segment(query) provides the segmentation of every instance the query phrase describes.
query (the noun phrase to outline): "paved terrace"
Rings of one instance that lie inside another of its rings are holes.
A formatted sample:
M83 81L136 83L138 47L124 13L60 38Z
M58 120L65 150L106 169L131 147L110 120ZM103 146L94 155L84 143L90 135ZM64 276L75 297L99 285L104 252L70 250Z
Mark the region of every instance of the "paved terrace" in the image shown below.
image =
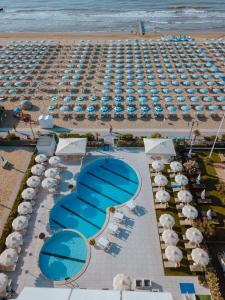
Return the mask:
M120 226L122 230L118 238L107 233L107 228L101 235L107 237L112 243L111 251L108 253L91 246L91 258L90 263L86 271L73 285L81 288L98 289L107 288L112 290L112 282L115 275L122 272L127 274L134 279L150 279L153 283L153 288L157 288L162 291L171 292L175 300L181 299L181 295L179 291L179 283L183 282L188 283L194 283L197 294L209 294L208 290L200 286L197 281L197 277L170 277L164 275L155 212L149 172L148 161L143 150L127 149L115 149L111 152L93 152L85 158L84 165L97 157L104 155L111 155L117 158L123 159L131 164L137 171L141 178L142 186L136 200L138 207L139 214L137 215L129 211L126 205L120 209L126 217L126 223ZM25 241L18 265L16 271L10 276L13 280L13 286L18 293L22 290L24 286L49 287L54 285L45 279L38 268L38 257L43 241L38 238L39 232L49 232L48 235L51 235L48 228L48 219L50 210L56 200L51 196L41 192L36 202L35 211L31 218L29 225L29 230L25 237ZM65 194L69 192L65 187L73 180L80 169L80 162L77 163L65 161L66 166L65 170L62 174L61 193Z

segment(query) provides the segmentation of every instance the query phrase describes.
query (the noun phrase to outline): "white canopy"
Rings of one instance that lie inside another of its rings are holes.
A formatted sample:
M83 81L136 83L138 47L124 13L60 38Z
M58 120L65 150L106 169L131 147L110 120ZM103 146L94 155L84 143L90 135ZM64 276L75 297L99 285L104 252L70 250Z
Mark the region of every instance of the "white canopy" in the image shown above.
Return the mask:
M170 164L170 167L172 171L177 172L181 172L183 168L182 164L180 162L176 161L172 161Z
M175 182L180 185L184 185L183 186L188 184L188 179L185 175L181 174L179 174L175 176Z
M12 223L12 228L16 231L20 231L26 229L28 226L28 218L24 216L19 216L15 218Z
M32 211L32 206L30 202L25 201L21 203L20 203L17 209L17 210L20 215L24 215L31 214L33 210Z
M202 235L201 231L194 227L192 227L187 229L185 234L187 238L190 242L195 244L199 244L201 243L203 239L203 235Z
M178 192L177 196L179 200L180 201L185 203L189 203L191 202L193 198L191 193L189 192L191 191L186 190L182 190Z
M148 154L158 156L164 155L169 156L176 156L176 153L173 142L171 139L145 138L142 140L144 141L145 153Z
M43 163L43 162L47 161L47 156L44 154L40 154L35 157L35 163L36 161L39 165L39 163Z
M37 164L33 166L32 165L31 172L34 176L35 175L39 176L42 175L45 170L45 169L44 165L38 164Z
M49 160L49 162L48 160L49 164L53 167L57 167L60 163L61 161L60 157L56 156L52 156Z
M21 233L17 232L11 232L13 233L9 234L7 238L6 237L6 241L5 244L7 248L17 248L23 244L23 237Z
M41 184L44 189L52 189L56 188L56 187L58 184L57 180L52 178L45 178L42 182Z
M40 177L36 176L31 176L31 178L30 176L26 182L27 186L32 187L30 188L35 188L39 186L41 182Z
M167 229L163 232L162 236L162 240L166 243L164 244L171 245L175 245L177 244L179 239L177 234L174 230L168 229Z
M172 228L175 223L174 217L172 215L168 214L162 214L159 219L160 224L165 228Z
M131 278L125 274L121 273L117 274L113 279L113 289L118 291L131 290L132 282Z
M197 218L198 214L198 213L197 209L193 206L189 205L185 205L182 209L182 212L185 217L191 220L193 220Z
M174 246L170 245L172 246L167 246L165 250L165 255L168 260L172 262L178 263L182 260L183 256L182 252L178 247Z
M0 273L0 295L3 295L6 291L7 285L8 287L9 280L7 275L3 273Z
M168 182L167 178L163 175L156 175L154 179L155 184L161 187L166 186Z
M46 176L44 177L53 178L58 178L59 176L59 172L57 168L50 168L46 170L44 174Z
M201 193L201 199L204 200L205 200L206 194L206 190L204 189Z
M159 190L161 191L157 191L155 195L157 201L162 202L160 203L165 203L169 201L170 199L170 195L167 191L163 190Z
M202 266L204 266L208 265L209 261L209 257L207 252L204 250L200 248L196 248L192 250L191 255L192 258L195 264Z
M85 155L86 152L87 140L86 138L60 138L56 149L56 155L63 155L67 156L74 155Z
M7 249L2 252L0 256L0 265L7 267L10 267L15 265L18 259L18 255L15 249L10 249L12 248L8 249Z
M25 200L31 200L35 197L36 193L35 189L31 188L26 188L26 190L25 188L21 194L22 198Z
M160 160L156 160L152 162L152 167L155 171L159 172L163 170L164 168L164 163Z

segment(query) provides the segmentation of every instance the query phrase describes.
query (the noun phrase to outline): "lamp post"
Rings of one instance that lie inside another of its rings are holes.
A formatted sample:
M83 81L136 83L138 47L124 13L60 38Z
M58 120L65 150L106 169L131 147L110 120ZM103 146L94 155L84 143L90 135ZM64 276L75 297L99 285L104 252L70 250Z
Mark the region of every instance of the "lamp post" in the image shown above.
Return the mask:
M225 113L224 113L220 123L219 127L217 131L216 138L215 136L214 142L209 155L209 157L210 159L214 150L215 146L217 140L221 129L225 118Z

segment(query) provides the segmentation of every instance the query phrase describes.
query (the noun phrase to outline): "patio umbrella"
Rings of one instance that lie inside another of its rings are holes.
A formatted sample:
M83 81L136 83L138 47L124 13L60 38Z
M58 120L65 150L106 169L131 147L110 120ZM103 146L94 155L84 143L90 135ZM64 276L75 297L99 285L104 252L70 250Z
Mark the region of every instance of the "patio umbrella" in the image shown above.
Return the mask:
M37 176L31 176L31 178L30 176L26 182L27 186L33 188L35 188L39 186L41 181L39 177Z
M154 179L154 181L156 185L161 187L166 186L168 182L167 178L163 175L156 175Z
M62 106L58 109L62 112L68 112L70 110L69 106L65 105Z
M36 193L35 189L29 187L29 188L24 189L22 193L21 194L22 198L25 200L31 200L35 197Z
M23 244L23 237L21 233L17 232L13 232L7 236L5 244L7 248L11 248L15 249L19 247Z
M188 178L186 176L182 174L179 174L175 176L175 182L180 185L183 186L184 186L188 184Z
M131 278L128 276L122 273L118 274L113 278L113 289L115 290L122 291L127 290L131 290L132 282Z
M163 162L159 160L156 160L152 162L152 168L158 172L163 170L164 168L164 163Z
M165 229L162 235L162 240L166 243L164 244L170 245L174 245L174 246L178 243L179 239L177 234L174 230L170 229L166 229L166 231Z
M49 162L48 160L49 164L53 167L57 167L60 163L61 161L60 157L56 156L52 156L49 160Z
M160 224L165 228L172 228L174 226L175 222L174 217L172 215L168 214L162 214L159 219Z
M8 249L7 249L2 252L0 256L0 264L5 267L10 267L14 266L17 262L18 258L18 255L15 249L10 249L12 248Z
M26 215L31 214L33 210L32 207L31 203L26 201L25 201L21 203L20 203L17 209L18 214L21 215Z
M187 229L185 234L187 239L192 243L196 244L200 244L201 243L203 239L203 235L202 235L201 231L194 227L192 227Z
M6 290L8 286L9 282L9 279L7 275L3 273L0 273L0 296L4 296L6 292Z
M167 191L163 190L159 190L161 191L157 191L155 195L156 200L162 203L166 203L169 202L170 198L170 195Z
M198 217L198 213L197 209L193 206L189 205L185 205L182 209L182 212L185 217L191 220L193 220L197 218Z
M51 178L55 178L59 177L59 172L57 168L50 168L46 170L44 174L45 176L46 177Z
M13 230L17 231L21 231L27 228L28 226L28 218L25 216L19 216L17 217L13 220L12 225Z
M34 175L37 175L38 176L42 175L45 170L45 167L44 166L40 164L38 164L34 165L31 169L31 173Z
M56 188L58 184L57 180L53 178L45 178L42 182L41 184L44 189L48 189L47 190Z
M172 161L170 164L170 167L173 172L181 172L183 168L182 164L180 162L176 161Z
M206 190L204 189L201 193L201 199L204 200L206 196Z
M114 106L114 112L117 113L121 113L123 110L124 109L120 106L116 106L115 108Z
M15 113L19 113L22 112L22 109L18 107L17 107L13 110Z
M74 105L73 111L77 113L82 112L83 109L81 105L76 105L75 107Z
M168 246L167 247L165 250L165 255L168 260L175 263L179 264L183 257L182 251L177 247L172 245Z
M91 105L86 108L86 109L88 113L96 111L95 110L95 106Z
M209 258L208 253L204 250L200 248L196 248L192 250L191 255L191 256L193 260L196 265L203 266L203 267L207 266L209 262Z
M35 162L39 163L43 163L43 162L47 161L47 156L44 154L40 154L35 157Z
M180 201L186 203L190 203L193 199L192 194L187 190L182 190L178 192L177 196L179 200Z

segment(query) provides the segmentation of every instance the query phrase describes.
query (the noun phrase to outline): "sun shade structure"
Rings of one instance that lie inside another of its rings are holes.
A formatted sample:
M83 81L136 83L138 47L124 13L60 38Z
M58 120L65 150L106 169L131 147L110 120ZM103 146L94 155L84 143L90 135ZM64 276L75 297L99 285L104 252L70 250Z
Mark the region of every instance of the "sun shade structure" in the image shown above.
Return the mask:
M184 186L188 184L188 179L185 175L181 174L179 174L175 176L175 182L180 185Z
M0 296L1 296L5 295L6 289L8 285L9 281L8 276L6 274L2 273L0 273Z
M149 158L154 158L156 157L163 161L167 162L171 157L176 156L176 153L173 142L171 139L154 139L144 138L143 141L144 141L145 153L151 157Z
M171 229L174 226L175 222L174 217L169 214L162 214L159 219L160 224L165 228Z
M86 153L87 139L85 138L60 138L57 146L55 154L61 156L84 156Z
M167 191L163 190L159 190L161 191L157 191L155 195L157 201L162 202L160 203L165 203L169 202L170 198L170 195Z
M45 167L41 164L37 164L35 165L31 168L31 172L33 175L37 175L38 176L42 175L45 170Z
M36 193L35 189L31 188L26 188L26 190L25 188L21 194L22 198L25 200L30 200L34 199L34 198L36 194Z
M43 188L48 190L53 189L55 189L57 187L58 183L56 179L52 178L45 178L42 182L41 184Z
M201 243L203 239L203 235L202 235L201 231L194 227L192 227L187 229L185 234L187 239L192 243L196 244L200 244Z
M118 291L131 290L132 285L132 281L130 277L125 274L121 273L119 274L117 274L113 279L113 289Z
M7 249L2 252L0 256L0 265L4 266L5 267L10 267L14 266L17 262L18 258L18 255L15 249L10 249L12 248L8 249Z
M12 232L14 233L9 234L7 238L6 237L6 241L5 244L7 248L11 248L16 249L22 245L23 243L23 237L21 233L17 232Z
M52 156L51 158L50 156L48 163L49 161L49 164L53 167L57 167L61 162L61 158L57 156Z
M50 168L46 170L44 174L46 176L44 177L53 178L58 178L59 176L59 172L57 168Z
M29 202L24 201L23 203L22 201L21 205L20 203L17 210L19 215L26 215L31 214L33 210L32 207L31 203Z
M44 154L40 154L35 157L35 162L38 163L42 163L46 161L47 161L47 156Z
M40 185L41 181L40 177L36 176L31 176L31 178L30 176L26 182L27 186L32 188L36 188Z
M168 229L167 229L163 232L162 236L162 240L166 243L164 244L171 245L176 245L178 243L179 239L177 234L174 230Z
M191 256L193 260L196 265L203 266L203 267L208 265L209 261L209 257L207 252L204 250L200 248L196 248L192 250L191 255Z
M27 228L28 226L28 218L25 216L19 216L17 217L13 220L12 225L13 230L17 231L21 231Z
M152 167L155 171L159 172L163 170L164 168L164 163L162 161L158 160L152 162Z
M177 247L175 246L169 245L171 246L167 246L167 248L165 250L165 255L168 260L175 263L179 264L183 257L182 251Z
M156 175L154 179L155 184L158 186L162 187L166 186L168 182L167 178L163 175Z
M180 201L186 203L190 203L193 199L192 194L187 190L182 190L178 192L177 196L179 200Z
M183 168L182 164L180 162L176 161L172 161L170 164L170 167L173 172L181 172Z
M185 205L182 209L182 212L185 217L191 220L193 220L197 218L198 217L198 213L197 209L193 206L189 205Z

